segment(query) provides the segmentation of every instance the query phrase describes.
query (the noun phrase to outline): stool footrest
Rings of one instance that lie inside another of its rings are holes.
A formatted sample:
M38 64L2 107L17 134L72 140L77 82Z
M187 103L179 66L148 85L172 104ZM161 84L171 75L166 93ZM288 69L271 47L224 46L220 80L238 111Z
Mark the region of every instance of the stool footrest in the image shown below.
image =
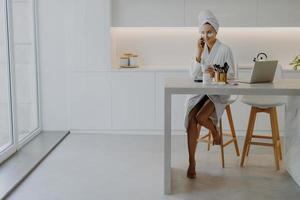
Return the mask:
M213 144L213 143L212 139L211 141L204 139L198 139L197 142L201 142L206 143Z
M234 136L230 133L223 133L223 136L233 137Z
M272 146L274 145L270 143L256 142L250 142L250 144L264 146Z
M204 139L210 136L208 135L210 134L206 134L206 135L199 138L198 140Z
M266 139L272 139L272 136L264 135L252 135L253 138L257 138Z
M223 144L223 148L224 147L228 145L233 142L234 142L235 139L232 139Z

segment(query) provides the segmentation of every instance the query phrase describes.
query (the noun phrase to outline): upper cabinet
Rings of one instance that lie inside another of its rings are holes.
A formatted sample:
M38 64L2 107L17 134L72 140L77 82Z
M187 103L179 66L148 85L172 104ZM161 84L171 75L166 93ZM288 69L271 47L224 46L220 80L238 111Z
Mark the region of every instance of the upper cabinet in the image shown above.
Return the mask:
M110 0L76 0L76 3L69 1L63 1L62 5L65 5L65 15L64 19L58 19L64 21L64 28L57 30L60 35L65 37L64 42L68 51L62 51L68 66L72 71L87 71L91 70L100 71L104 71L111 68L110 57L110 16Z
M212 11L216 16L219 20L220 26L227 27L247 27L252 26L250 27L256 26L256 1L250 0L252 1L246 0L225 0L227 1L221 0L185 0L185 26L198 26L198 16L200 11L204 9L208 9Z
M257 26L262 27L299 27L300 25L300 1L298 0L258 0L257 22Z
M112 26L137 27L179 27L184 26L184 0L111 0L112 14Z
M198 15L201 10L206 9L210 9L218 18L222 27L300 27L300 16L299 12L300 8L300 0L214 0L111 0L112 18L112 26L119 27L185 27L198 26Z

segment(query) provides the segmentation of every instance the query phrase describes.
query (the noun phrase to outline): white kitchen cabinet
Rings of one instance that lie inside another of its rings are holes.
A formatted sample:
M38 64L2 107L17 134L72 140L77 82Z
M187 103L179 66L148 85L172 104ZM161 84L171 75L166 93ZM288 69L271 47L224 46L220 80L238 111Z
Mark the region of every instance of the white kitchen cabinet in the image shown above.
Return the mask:
M157 129L164 129L164 83L166 78L173 77L181 77L185 78L190 76L188 72L158 72L156 76L156 125ZM175 130L184 130L184 121L185 105L186 95L176 95L172 97L172 129Z
M155 87L155 72L112 72L112 84L111 88L112 94L112 128L115 129L131 130L134 129L153 129L155 126Z
M300 16L299 12L300 8L300 1L298 0L258 0L257 21L257 26L266 27L299 27L300 25Z
M287 70L283 72L283 77L287 79L300 79L300 70L295 71L293 70Z
M184 0L111 0L112 10L112 26L117 27L121 26L122 27L175 27L179 26L180 27L184 26Z
M198 26L198 15L201 10L208 9L212 11L216 16L219 20L220 26L225 27L241 27L256 26L256 0L251 1L247 0L225 0L227 1L219 0L209 0L211 1L203 0L186 0L185 11L185 25L189 27L190 26Z
M300 17L299 13L300 5L300 1L296 0L255 0L251 1L247 0L209 0L153 0L111 0L111 8L112 26L117 27L185 27L183 26L190 27L198 26L198 15L201 10L205 9L209 9L216 15L219 20L221 27L300 27Z
M69 111L70 129L75 130L93 130L110 129L111 127L111 76L109 72L101 72L99 73L72 73L70 78L69 89L70 90L69 99L70 104Z
M111 69L110 32L110 0L77 0L76 3L70 0L64 3L68 5L65 11L64 26L62 30L58 30L65 39L64 41L67 51L65 51L66 62L69 68L74 71L103 71Z

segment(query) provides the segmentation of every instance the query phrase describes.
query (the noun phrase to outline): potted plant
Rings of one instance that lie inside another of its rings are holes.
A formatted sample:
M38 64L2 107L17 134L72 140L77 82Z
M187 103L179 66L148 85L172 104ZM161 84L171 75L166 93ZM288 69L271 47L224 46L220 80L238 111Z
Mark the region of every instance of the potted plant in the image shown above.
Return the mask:
M294 71L295 70L299 69L297 68L300 67L300 55L299 55L297 56L296 56L290 64L292 66L293 66Z

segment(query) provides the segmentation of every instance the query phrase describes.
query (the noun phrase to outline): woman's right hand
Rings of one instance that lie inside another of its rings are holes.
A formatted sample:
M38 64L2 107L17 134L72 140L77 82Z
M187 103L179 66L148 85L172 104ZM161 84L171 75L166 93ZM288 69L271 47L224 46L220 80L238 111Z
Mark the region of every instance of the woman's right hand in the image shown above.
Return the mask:
M197 59L200 60L201 58L201 56L204 50L205 43L203 38L201 37L202 38L198 39L198 45L197 43L198 48L198 52Z

